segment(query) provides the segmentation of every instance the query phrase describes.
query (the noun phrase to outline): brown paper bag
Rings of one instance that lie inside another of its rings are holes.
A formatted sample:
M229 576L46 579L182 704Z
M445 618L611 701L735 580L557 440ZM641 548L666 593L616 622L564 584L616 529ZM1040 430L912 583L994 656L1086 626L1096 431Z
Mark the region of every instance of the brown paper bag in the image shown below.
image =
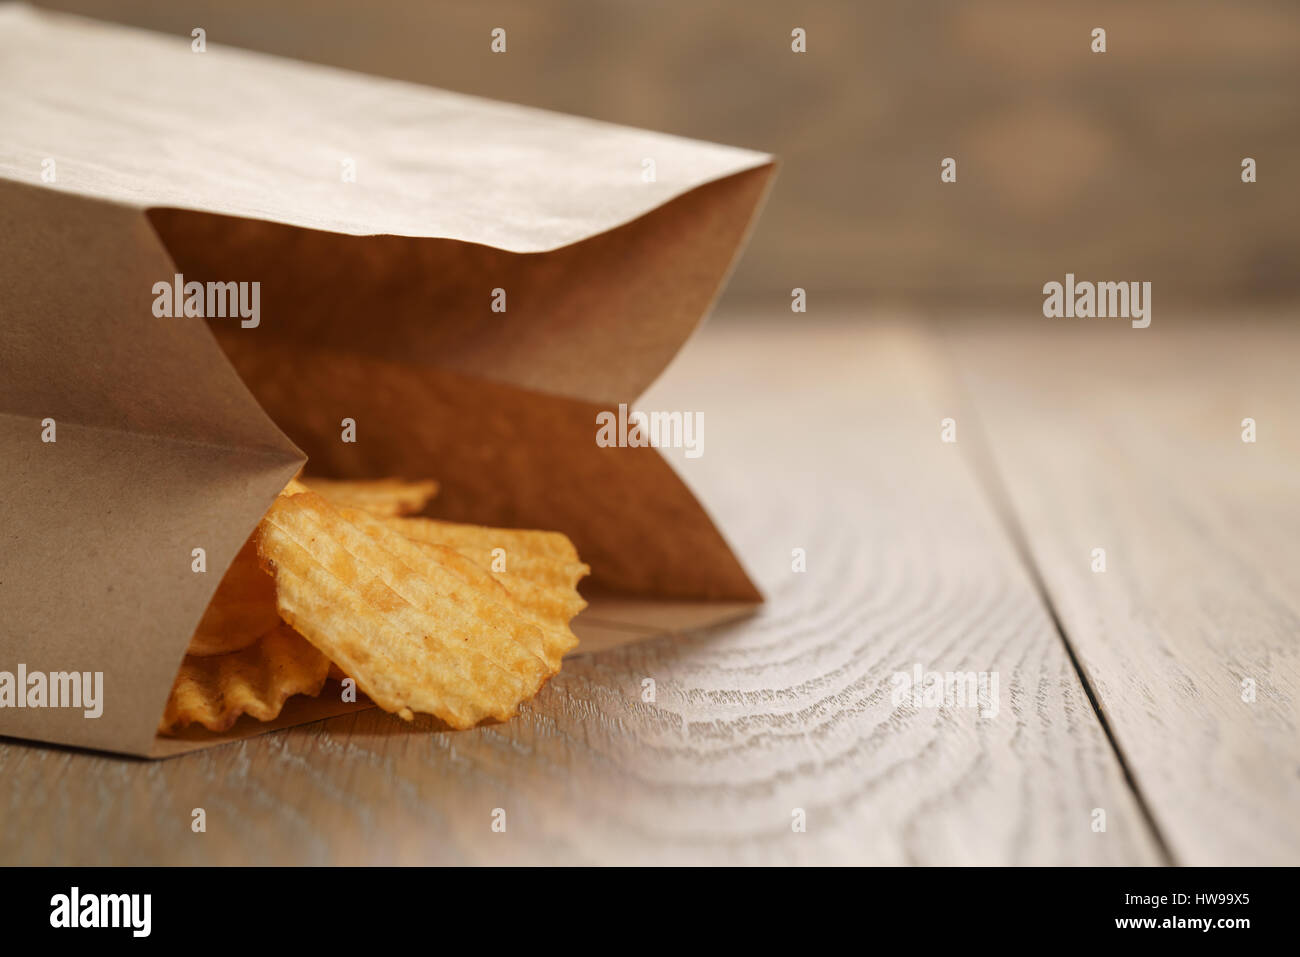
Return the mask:
M435 477L442 487L429 513L461 522L564 530L594 571L584 590L592 604L575 623L582 652L742 615L760 596L714 524L657 448L598 446L597 414L635 403L710 308L773 174L769 156L221 48L215 36L197 53L188 37L169 37L9 6L0 12L0 457L0 672L103 674L100 716L78 707L0 707L0 734L143 755L164 755L352 709L329 697L296 701L271 725L242 720L230 734L155 740L155 728L190 635L236 551L306 456L312 475ZM199 318L183 314L189 282L215 289L231 315ZM343 441L344 419L354 423L355 442ZM60 677L65 703L78 682Z

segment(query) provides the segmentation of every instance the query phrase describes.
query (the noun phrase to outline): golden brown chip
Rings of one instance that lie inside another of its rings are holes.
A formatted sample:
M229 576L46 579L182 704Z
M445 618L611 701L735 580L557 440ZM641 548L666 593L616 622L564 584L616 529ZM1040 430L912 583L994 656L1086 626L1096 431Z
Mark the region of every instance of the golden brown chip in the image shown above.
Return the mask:
M254 541L251 536L240 550L218 586L187 648L187 654L202 657L229 654L248 647L279 624L280 618L275 603L273 580L260 566Z
M209 657L185 656L175 681L159 729L163 734L172 733L192 723L197 723L212 731L227 731L243 713L262 721L270 721L278 716L286 700L293 694L319 695L330 667L328 659L287 625L281 624L248 647L236 653Z
M362 509L380 516L395 516L419 513L437 493L438 482L430 480L412 482L389 478L368 480L337 480L300 477L291 493L305 489L319 493L335 504Z
M282 494L265 516L258 535L258 553L275 579L279 614L347 674L379 706L410 720L415 712L434 714L456 728L470 727L486 718L508 719L557 670L547 661L543 631L520 612L509 592L457 552L443 546L415 543L367 513L351 509L347 515L317 493Z
M578 554L571 541L562 533L551 531L499 528L449 522L432 519L409 519L399 523L409 536L432 543L487 549L499 547L526 555L549 558L559 561L578 562Z
M577 645L577 639L569 627L570 620L587 605L576 589L577 582L589 572L589 567L578 560L577 552L567 537L556 532L502 529L416 518L384 519L383 525L423 544L449 547L474 562L506 588L517 601L522 613L541 628L545 639L544 650L549 664L557 668L560 659Z

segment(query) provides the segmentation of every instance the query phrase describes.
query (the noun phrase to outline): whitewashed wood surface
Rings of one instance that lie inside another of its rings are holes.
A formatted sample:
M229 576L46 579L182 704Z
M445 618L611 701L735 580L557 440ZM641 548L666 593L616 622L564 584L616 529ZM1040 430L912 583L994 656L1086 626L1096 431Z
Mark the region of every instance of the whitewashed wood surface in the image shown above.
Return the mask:
M1168 310L1143 331L1122 323L952 324L948 342L992 448L990 486L1002 486L1059 617L1175 860L1189 864L1291 864L1300 862L1300 384L1300 333L1292 313L1267 318L1231 314L1211 322ZM1245 418L1256 420L1256 442L1242 442ZM1093 572L1093 548L1105 548L1105 572Z
M1042 489L1028 441L1046 443L1051 419L1030 408L1022 434L1018 394L987 388L991 412L973 410L991 381L1028 374L1020 363L988 373L987 355L916 320L838 322L788 314L760 322L728 318L706 325L642 404L649 409L703 411L705 452L701 458L675 459L730 535L770 601L754 619L566 661L564 670L515 721L463 733L412 725L373 710L154 763L0 741L0 863L1152 864L1295 857L1292 821L1278 820L1295 773L1295 542L1244 503L1214 514L1184 512L1166 488L1124 484L1122 467L1101 485L1048 472ZM999 711L891 702L891 676L920 664L925 670L997 672ZM1230 581L1198 591L1177 576L1186 547L1218 542L1221 565L1235 564L1270 576L1255 582L1257 603L1244 612ZM1064 590L1079 537L1113 542L1105 585L1111 597L1080 591L1074 604L1062 602L1063 639L1039 590L1040 575L1054 602ZM1273 464L1238 488L1229 466L1210 466L1199 479L1285 501L1285 466L1295 450L1264 453ZM1066 648L1080 626L1077 653L1098 686L1100 700L1138 790L1128 780ZM1124 521L1131 511L1159 513L1164 523L1124 559ZM1124 562L1154 563L1163 528L1173 566L1140 584L1125 578ZM1259 702L1241 714L1229 710L1238 671L1260 675ZM1034 369L1044 387L1102 390L1083 368L1071 379ZM1204 599L1171 624L1165 589ZM1030 528L1026 553L1052 558L1041 570L1023 558L1015 530ZM1066 516L1080 495L1093 511L1081 531ZM940 420L957 420L957 443L940 442ZM207 832L191 833L191 809L206 809ZM807 572L791 571L791 549L807 550ZM643 679L656 681L656 701L641 701ZM1266 569L1251 533L1280 566ZM493 832L494 809L504 809L507 830ZM806 832L792 828L796 808L806 813ZM1259 764L1266 751L1280 761L1277 770ZM1165 375L1176 382L1180 367L1169 357ZM999 472L1023 464L1017 483Z

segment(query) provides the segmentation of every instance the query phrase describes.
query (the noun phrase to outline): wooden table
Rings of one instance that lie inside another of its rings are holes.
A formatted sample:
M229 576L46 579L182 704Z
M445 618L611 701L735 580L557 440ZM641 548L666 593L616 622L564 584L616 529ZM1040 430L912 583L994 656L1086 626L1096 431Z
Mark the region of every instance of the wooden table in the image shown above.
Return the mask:
M0 863L602 863L1141 864L1300 863L1300 336L1291 313L1197 321L1168 310L1143 331L1115 321L1043 320L1035 303L1023 315L995 321L863 316L721 316L694 339L642 405L705 412L705 455L679 462L768 593L767 606L748 621L573 658L516 721L469 732L441 732L370 710L158 763L0 741ZM997 710L893 701L894 674L925 671L997 674ZM190 831L193 808L206 809L207 832ZM1243 418L1257 421L1257 442L1241 441ZM656 702L640 700L645 677L656 680ZM792 572L793 549L806 550L806 572ZM954 422L956 442L941 441L944 418ZM506 832L492 830L496 808L506 810Z

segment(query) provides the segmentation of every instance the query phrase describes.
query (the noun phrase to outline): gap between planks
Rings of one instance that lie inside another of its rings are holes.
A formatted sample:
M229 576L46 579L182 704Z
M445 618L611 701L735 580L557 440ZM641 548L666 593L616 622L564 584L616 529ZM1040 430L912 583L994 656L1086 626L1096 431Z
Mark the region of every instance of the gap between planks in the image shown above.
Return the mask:
M1091 681L1083 668L1029 545L1025 531L1016 513L993 455L984 423L975 400L961 379L950 341L943 340L946 348L941 360L948 366L954 405L961 411L967 437L974 432L974 440L965 446L968 460L1005 532L1012 543L1049 617L1121 770L1126 784L1143 816L1164 864L1170 867L1178 863L1144 793L1136 780L1124 751L1117 739ZM937 341L943 338L938 323L931 323Z

